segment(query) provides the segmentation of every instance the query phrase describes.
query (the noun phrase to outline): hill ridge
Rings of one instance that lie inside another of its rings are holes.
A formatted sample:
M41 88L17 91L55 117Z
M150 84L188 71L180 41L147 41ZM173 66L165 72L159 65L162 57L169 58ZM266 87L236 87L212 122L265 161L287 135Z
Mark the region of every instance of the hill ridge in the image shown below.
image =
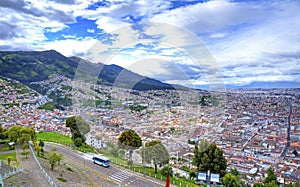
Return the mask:
M31 82L41 81L49 79L53 74L59 74L72 79L78 69L78 64L82 65L84 71L91 71L86 73L90 73L93 75L98 75L97 79L97 83L113 86L128 88L138 90L155 90L174 89L173 86L154 79L137 74L117 65L105 65L100 62L95 64L79 57L67 57L63 55L55 50L48 50L44 51L0 51L0 75L17 80L28 85ZM96 72L97 69L101 72Z

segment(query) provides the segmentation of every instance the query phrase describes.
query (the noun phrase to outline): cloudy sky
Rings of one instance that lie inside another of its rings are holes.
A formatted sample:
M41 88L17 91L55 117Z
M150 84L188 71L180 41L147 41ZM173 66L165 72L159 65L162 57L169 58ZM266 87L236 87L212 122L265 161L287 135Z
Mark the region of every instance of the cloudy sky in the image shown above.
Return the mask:
M216 82L222 82L227 85L241 86L261 82L269 83L276 82L287 82L289 86L300 86L300 1L294 0L223 0L199 1L183 0L179 1L145 0L35 0L1 0L0 5L0 50L46 50L53 49L67 56L80 56L91 61L109 64L116 64L141 74L170 83L182 84L200 88Z

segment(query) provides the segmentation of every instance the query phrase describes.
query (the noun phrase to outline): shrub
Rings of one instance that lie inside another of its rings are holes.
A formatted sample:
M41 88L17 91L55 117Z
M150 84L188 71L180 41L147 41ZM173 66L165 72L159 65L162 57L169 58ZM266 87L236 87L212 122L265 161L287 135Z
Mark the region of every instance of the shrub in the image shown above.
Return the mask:
M56 179L58 179L61 183L62 182L66 183L68 181L64 178L60 177Z
M171 176L173 176L173 172L172 167L168 166L164 166L161 170L162 171L160 171L163 176L167 176L168 174L168 169L169 171Z

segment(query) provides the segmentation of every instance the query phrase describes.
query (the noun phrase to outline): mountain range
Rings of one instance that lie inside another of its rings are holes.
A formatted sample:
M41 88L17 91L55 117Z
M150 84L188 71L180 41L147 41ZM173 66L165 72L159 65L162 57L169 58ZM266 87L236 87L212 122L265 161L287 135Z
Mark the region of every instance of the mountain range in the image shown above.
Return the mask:
M226 85L226 88L239 89L281 89L296 88L300 88L300 83L291 81L277 81L275 82L253 82L249 84L245 85L239 85L241 86L235 85Z
M83 79L88 78L95 80L97 83L102 84L127 88L137 90L149 90L172 89L183 89L186 87L175 85L167 84L157 80L143 76L137 74L121 67L116 65L105 65L101 63L92 63L78 57L67 57L54 50L49 50L45 51L0 51L0 75L9 78L19 81L28 86L30 82L36 82L46 80L50 78L55 74L59 74L72 79L77 78Z

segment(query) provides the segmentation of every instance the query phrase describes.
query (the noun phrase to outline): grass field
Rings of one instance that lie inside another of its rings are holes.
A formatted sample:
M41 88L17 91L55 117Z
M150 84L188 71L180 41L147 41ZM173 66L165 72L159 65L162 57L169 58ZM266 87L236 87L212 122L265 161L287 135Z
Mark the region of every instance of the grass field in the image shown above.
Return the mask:
M73 143L71 137L63 135L59 133L53 132L39 132L41 133L37 133L37 139L40 140L51 142L59 143L60 144L69 145L69 146L73 145ZM91 147L87 145L83 144L81 147L75 148L82 152L94 152L92 147Z
M59 133L53 132L39 132L41 133L37 133L37 139L40 140L52 142L56 142L57 143L70 145L72 144L72 140L71 137L63 135Z
M11 157L12 159L12 161L17 161L16 155L15 151L14 153L4 154L0 154L0 160L7 161L7 157Z

